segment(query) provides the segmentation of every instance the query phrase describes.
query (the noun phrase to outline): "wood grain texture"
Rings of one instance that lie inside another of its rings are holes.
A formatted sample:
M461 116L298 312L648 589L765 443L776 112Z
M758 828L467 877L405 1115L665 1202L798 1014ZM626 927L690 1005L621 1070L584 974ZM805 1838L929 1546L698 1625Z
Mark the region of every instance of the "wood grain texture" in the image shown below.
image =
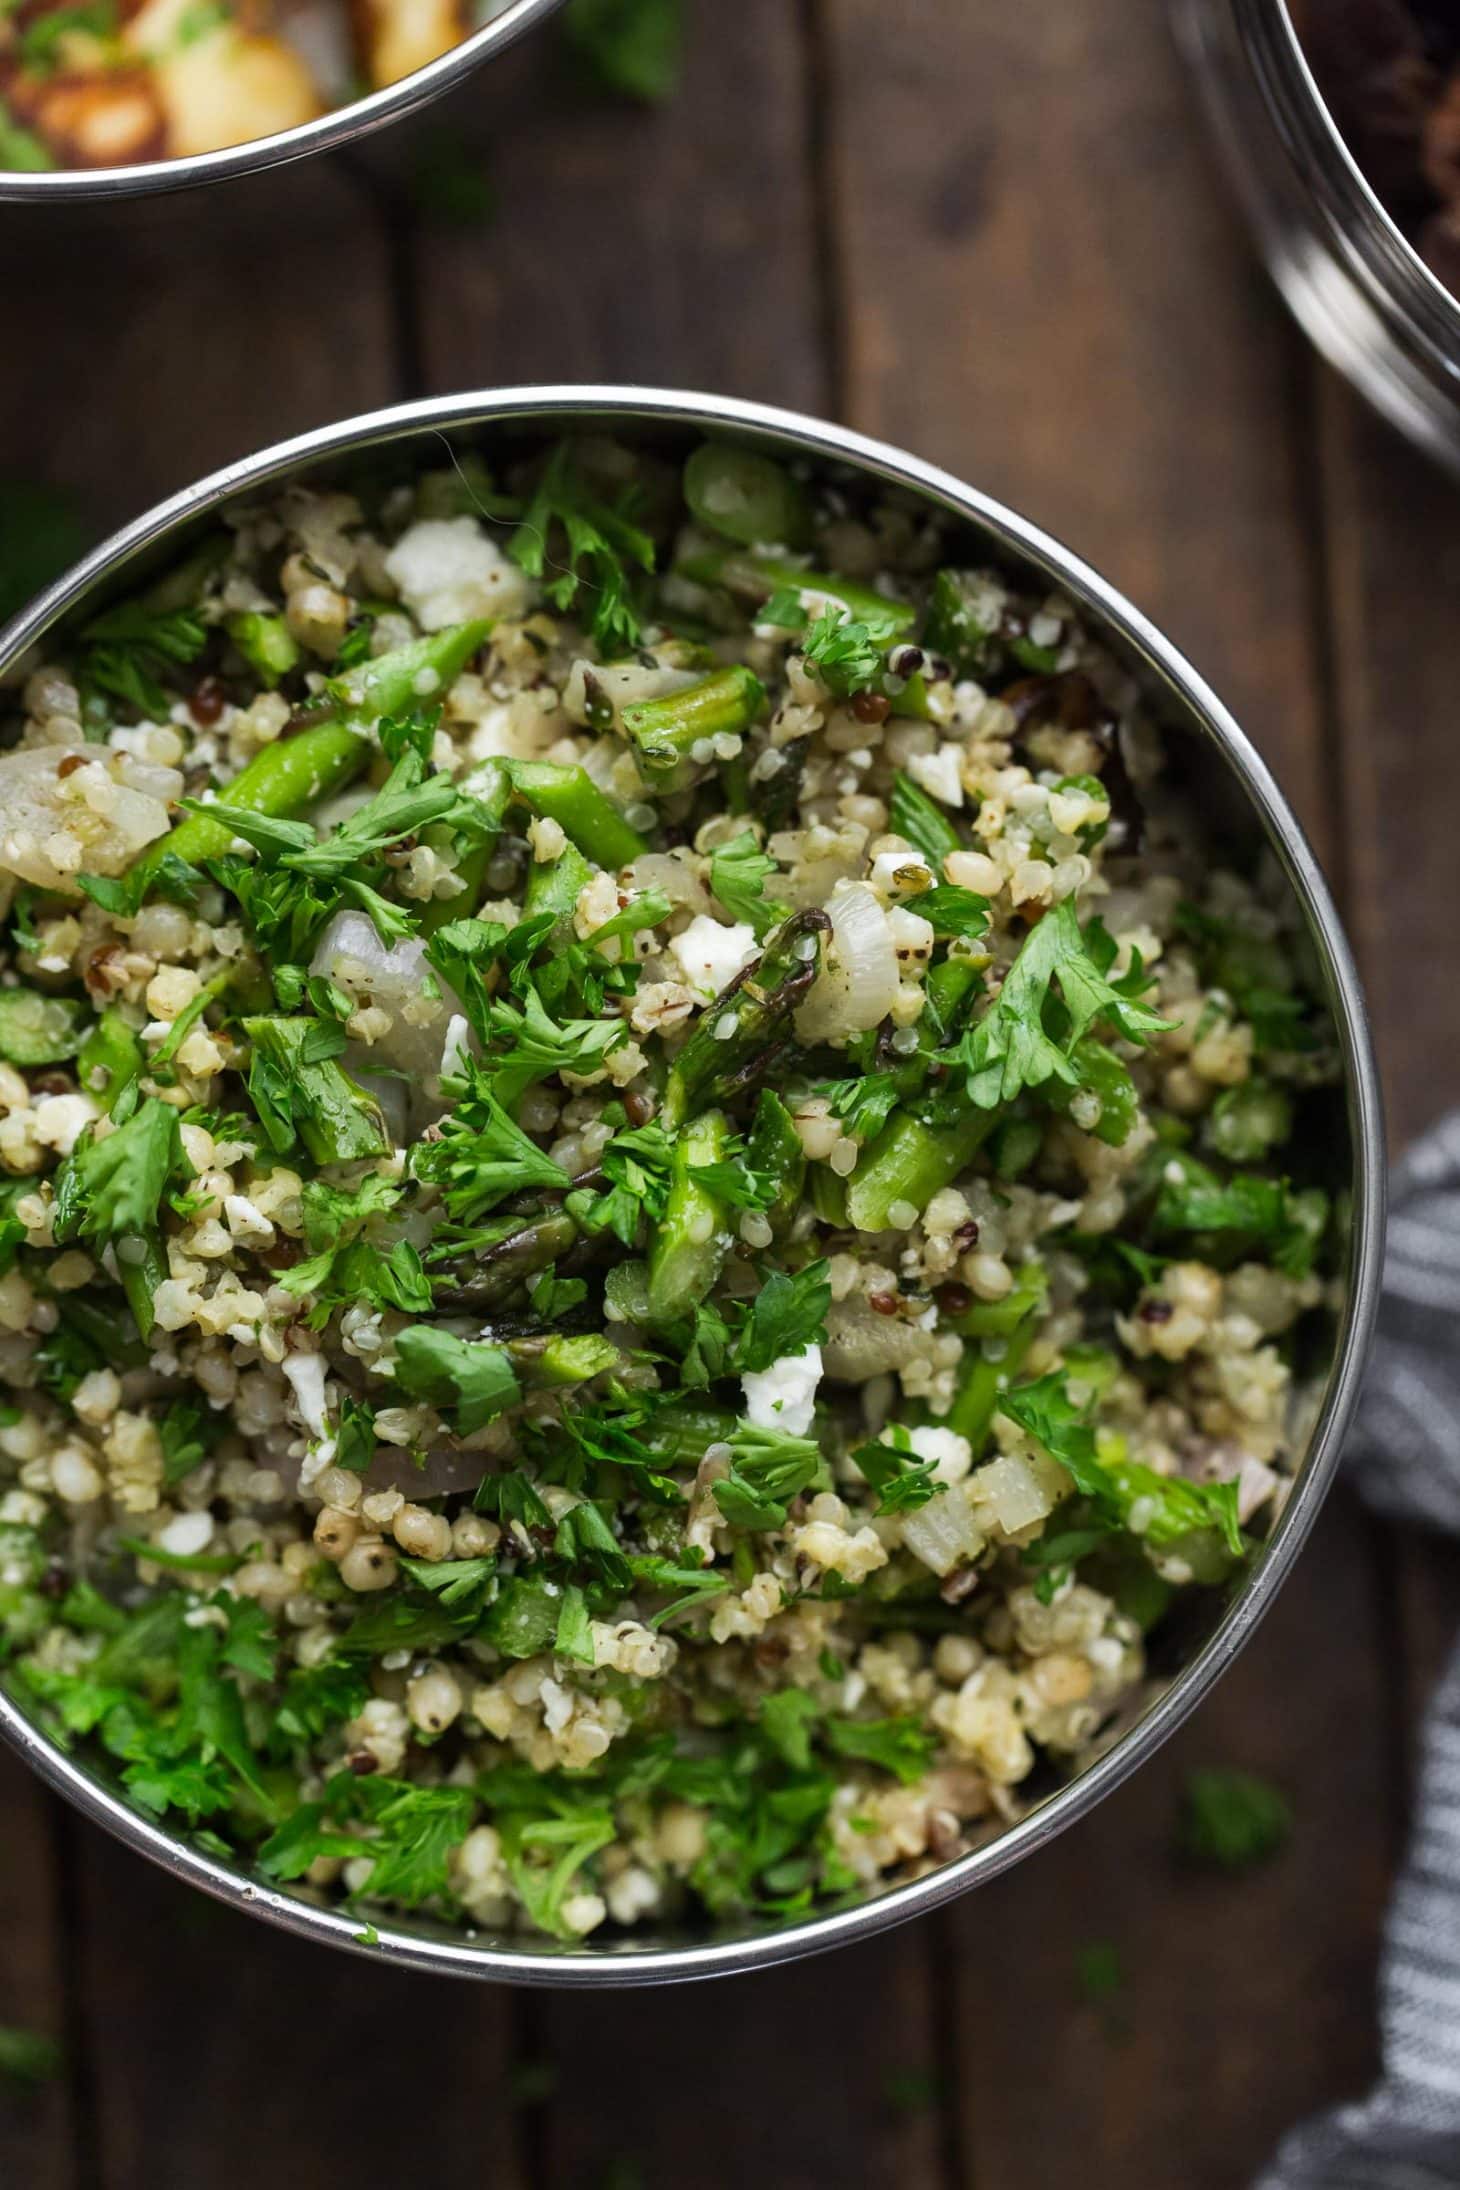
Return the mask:
M1211 168L1190 92L1170 44L1162 0L1126 0L1117 8L1064 0L1014 10L995 0L823 0L847 420L951 467L1053 531L1121 587L1209 676L1266 755L1322 849L1331 837L1317 708L1304 481L1295 438L1297 339L1263 280Z
M318 2190L337 2185L443 2181L467 2173L486 2190L522 2190L526 2181L510 2067L510 1996L503 1990L408 1975L285 1936L180 1886L114 1841L84 1829L80 1916L105 2190L235 2190L275 2184Z
M388 400L395 386L394 338L383 240L358 189L336 171L317 162L242 190L59 216L39 231L28 218L0 222L0 278L10 296L24 296L25 339L8 341L0 370L0 443L7 471L72 491L98 530L124 521L202 474L285 436Z
M8 1752L0 1753L0 2027L38 2034L65 2046L69 2041L63 1980L64 1952L59 1927L60 1903L51 1830L51 1801L39 1784ZM69 2079L64 2072L30 2095L0 2081L0 2183L30 2190L71 2190L73 2150Z
M568 2190L608 2190L616 2175L647 2190L690 2184L774 2185L774 2190L824 2190L836 2183L870 2190L941 2190L939 2118L923 2096L936 2052L928 1931L913 1926L861 1947L768 1973L680 1990L612 1996L571 1995L541 2003L543 2057L558 2067L561 2102L544 2110L538 2181Z
M808 146L803 125L807 83L796 9L785 0L744 0L734 7L699 6L689 16L683 88L667 107L648 111L577 88L552 37L528 41L417 137L428 154L433 138L488 148L500 206L490 227L460 231L425 220L416 253L424 383L428 389L466 388L523 380L623 379L711 389L817 409L824 397Z
M1454 1100L1460 1080L1460 985L1447 976L1460 932L1460 862L1454 853L1457 762L1453 635L1460 612L1460 539L1454 488L1326 373L1318 378L1323 497L1329 553L1329 619L1333 660L1333 726L1351 838L1350 930L1364 975L1385 1079L1391 1140L1401 1147Z

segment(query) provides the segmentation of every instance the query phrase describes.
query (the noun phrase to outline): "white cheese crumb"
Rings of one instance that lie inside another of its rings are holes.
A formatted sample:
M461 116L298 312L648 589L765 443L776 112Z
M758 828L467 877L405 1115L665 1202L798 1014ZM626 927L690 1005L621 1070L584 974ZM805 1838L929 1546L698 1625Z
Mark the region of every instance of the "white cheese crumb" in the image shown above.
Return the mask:
M906 761L907 772L922 789L938 801L953 808L962 808L964 800L960 769L961 751L957 745L949 743L941 746L934 754L911 754Z
M283 1373L293 1389L299 1418L315 1438L324 1438L328 1427L325 1402L326 1363L322 1354L295 1352L286 1355L281 1365Z
M52 1148L64 1155L70 1154L81 1131L99 1115L97 1106L87 1095L70 1093L45 1097L35 1107L32 1123L36 1139L43 1146Z
M913 1451L921 1460L934 1462L934 1477L940 1484L951 1487L969 1474L972 1464L972 1451L970 1441L948 1428L930 1425L915 1427L908 1433Z
M684 978L700 998L709 1000L720 994L727 985L758 953L754 933L750 924L725 925L705 914L695 916L683 933L671 939L668 948L683 970Z
M429 632L482 616L511 617L522 615L532 602L531 580L487 537L474 517L464 516L447 520L424 520L407 529L386 557L387 572L422 628Z
M224 1216L229 1232L235 1241L245 1244L269 1244L276 1236L274 1224L246 1196L235 1194L226 1196L224 1203Z
M778 1429L800 1437L810 1432L814 1416L815 1395L822 1375L822 1351L815 1343L799 1355L780 1357L764 1371L746 1371L742 1378L747 1417L753 1428Z
M155 1540L158 1548L175 1556L191 1557L203 1552L213 1537L214 1525L210 1512L204 1510L180 1513L167 1523Z

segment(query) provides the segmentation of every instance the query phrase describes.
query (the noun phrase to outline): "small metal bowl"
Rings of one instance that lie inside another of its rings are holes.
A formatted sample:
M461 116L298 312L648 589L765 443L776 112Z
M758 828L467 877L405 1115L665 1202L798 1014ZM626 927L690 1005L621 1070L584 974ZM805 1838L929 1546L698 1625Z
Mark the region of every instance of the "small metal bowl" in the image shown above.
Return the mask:
M36 172L0 169L0 200L57 206L93 200L109 201L179 191L214 182L236 179L324 151L337 151L433 102L550 15L563 0L508 0L498 13L450 50L399 81L297 127L214 152L114 167L60 169Z
M1332 1479L1364 1364L1380 1287L1385 1169L1379 1093L1363 999L1337 916L1310 849L1264 764L1226 711L1174 648L1096 574L1032 525L946 474L863 436L775 409L688 393L567 385L438 398L334 425L233 465L164 503L104 544L0 635L0 677L46 635L173 561L225 506L300 477L350 478L475 448L498 465L514 448L574 427L621 433L676 458L709 433L805 461L821 472L913 497L953 517L969 555L1069 598L1140 684L1206 820L1238 844L1275 855L1299 903L1343 1058L1343 1102L1335 1104L1333 1180L1351 1206L1348 1263L1318 1419L1298 1481L1276 1526L1231 1597L1182 1635L1147 1704L1079 1775L1041 1791L1027 1814L984 1844L919 1878L808 1918L569 1947L526 1936L487 1937L434 1923L381 1918L366 1943L359 1918L281 1891L137 1813L95 1761L57 1748L13 1697L0 1690L0 1733L76 1807L179 1878L296 1933L420 1969L525 1983L571 1985L650 1983L747 1970L851 1941L938 1906L1044 1845L1128 1776L1190 1714L1249 1637L1294 1561Z
M1452 471L1460 474L1460 303L1434 275L1384 207L1340 134L1305 57L1285 0L1172 0L1176 36L1192 67L1231 180L1247 211L1270 271L1293 313L1320 351L1398 428Z

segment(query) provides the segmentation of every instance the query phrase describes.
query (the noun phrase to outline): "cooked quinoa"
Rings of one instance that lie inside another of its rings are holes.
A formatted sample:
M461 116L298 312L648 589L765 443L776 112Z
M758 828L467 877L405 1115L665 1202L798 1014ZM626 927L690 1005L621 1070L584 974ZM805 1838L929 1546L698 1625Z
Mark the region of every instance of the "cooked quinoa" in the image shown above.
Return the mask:
M573 1939L616 1926L784 1913L910 1875L985 1837L1142 1705L1148 1640L1178 1596L1228 1591L1280 1505L1306 1437L1304 1363L1331 1303L1332 1211L1310 1174L1336 1056L1305 986L1287 886L1225 870L1186 819L1131 687L1063 600L1021 594L933 508L710 444L678 471L650 449L566 440L490 475L475 460L364 496L314 486L241 510L142 595L106 606L12 684L0 799L5 925L0 994L0 1658L25 1710L108 1765L139 1809L307 1895Z

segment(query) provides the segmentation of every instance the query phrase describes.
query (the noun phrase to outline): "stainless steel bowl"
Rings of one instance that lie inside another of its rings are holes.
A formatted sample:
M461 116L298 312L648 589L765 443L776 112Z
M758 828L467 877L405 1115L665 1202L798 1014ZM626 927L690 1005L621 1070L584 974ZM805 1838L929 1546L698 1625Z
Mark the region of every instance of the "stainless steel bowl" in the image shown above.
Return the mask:
M1270 271L1297 319L1322 353L1401 431L1460 474L1460 303L1436 278L1387 212L1347 147L1308 67L1285 0L1172 0L1177 37L1191 64L1231 179L1249 214Z
M372 414L288 442L217 473L158 507L110 540L0 634L0 673L74 612L128 588L177 555L226 505L300 475L338 475L412 454L436 466L449 449L479 448L495 460L512 444L585 423L678 453L712 432L908 492L951 514L965 528L971 553L1071 599L1142 684L1150 707L1200 788L1203 810L1275 853L1301 905L1343 1052L1346 1124L1338 1130L1335 1179L1353 1198L1345 1292L1314 1438L1293 1495L1235 1597L1189 1642L1171 1679L1105 1753L991 1841L917 1880L801 1921L587 1948L558 1947L540 1940L473 1936L439 1926L381 1920L365 1951L394 1962L445 1973L546 1984L640 1984L741 1971L851 1941L939 1905L1044 1845L1134 1771L1196 1706L1251 1634L1296 1557L1333 1476L1365 1359L1380 1285L1385 1159L1378 1087L1363 999L1337 915L1307 842L1263 762L1213 694L1170 644L1094 572L1026 521L941 471L847 430L767 407L687 393L593 386L513 389L438 399ZM94 1764L58 1749L10 1696L0 1692L0 1731L40 1774L85 1813L179 1878L295 1932L346 1948L363 1945L360 1920L284 1893L138 1815Z
M320 152L338 150L418 110L447 92L559 7L563 0L510 0L479 29L431 63L393 84L295 128L215 152L116 167L27 172L0 169L0 200L52 205L125 198L177 191L252 174Z

